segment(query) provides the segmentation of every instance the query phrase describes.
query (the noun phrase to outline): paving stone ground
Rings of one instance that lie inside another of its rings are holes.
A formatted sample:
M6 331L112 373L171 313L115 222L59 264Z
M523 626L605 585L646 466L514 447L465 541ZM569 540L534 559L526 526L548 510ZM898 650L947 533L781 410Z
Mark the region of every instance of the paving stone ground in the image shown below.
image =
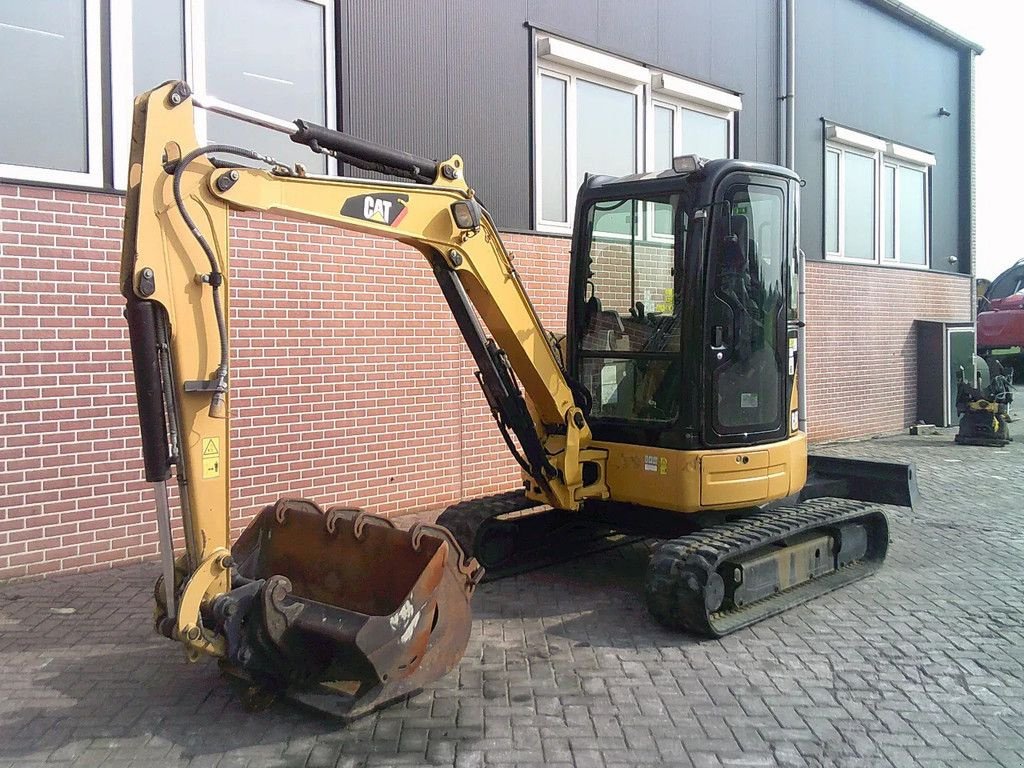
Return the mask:
M891 555L878 575L720 641L699 641L660 628L645 614L640 593L646 550L639 545L483 586L476 597L473 635L467 654L455 672L414 698L347 727L283 702L260 714L247 713L212 663L187 664L178 648L150 630L152 584L158 567L151 563L103 572L0 585L0 766L183 766L202 768L453 765L463 768L489 766L900 766L1024 765L1024 441L999 449L955 446L945 434L931 437L901 437L830 446L823 453L917 462L923 500L918 510L893 510Z

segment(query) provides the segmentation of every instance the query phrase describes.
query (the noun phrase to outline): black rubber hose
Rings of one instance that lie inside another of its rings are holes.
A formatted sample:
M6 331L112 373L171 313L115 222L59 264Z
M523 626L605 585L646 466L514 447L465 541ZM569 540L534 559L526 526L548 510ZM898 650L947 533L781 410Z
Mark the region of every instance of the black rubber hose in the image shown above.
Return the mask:
M219 409L223 402L227 387L229 361L227 325L220 293L223 277L213 249L186 209L181 192L181 180L188 165L201 156L212 153L230 154L261 162L272 163L269 159L254 151L229 145L210 145L193 150L181 158L174 168L172 188L175 203L184 221L206 255L211 269L209 280L212 290L214 310L217 321L220 344L220 361L214 376L216 384L210 407L212 413Z

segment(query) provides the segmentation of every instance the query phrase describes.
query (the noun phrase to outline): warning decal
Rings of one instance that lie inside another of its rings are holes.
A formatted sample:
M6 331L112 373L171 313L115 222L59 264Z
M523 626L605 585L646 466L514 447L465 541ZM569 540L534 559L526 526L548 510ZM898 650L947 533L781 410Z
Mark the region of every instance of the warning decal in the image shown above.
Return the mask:
M219 477L220 473L220 437L202 438L202 475L203 479L210 479Z

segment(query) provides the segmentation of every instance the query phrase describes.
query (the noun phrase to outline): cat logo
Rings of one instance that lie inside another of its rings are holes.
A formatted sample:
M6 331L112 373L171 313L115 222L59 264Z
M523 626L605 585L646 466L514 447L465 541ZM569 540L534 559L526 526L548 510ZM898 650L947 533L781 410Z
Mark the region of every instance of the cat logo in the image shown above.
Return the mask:
M407 212L408 195L386 194L381 195L364 195L348 198L344 203L340 211L342 215L397 227Z

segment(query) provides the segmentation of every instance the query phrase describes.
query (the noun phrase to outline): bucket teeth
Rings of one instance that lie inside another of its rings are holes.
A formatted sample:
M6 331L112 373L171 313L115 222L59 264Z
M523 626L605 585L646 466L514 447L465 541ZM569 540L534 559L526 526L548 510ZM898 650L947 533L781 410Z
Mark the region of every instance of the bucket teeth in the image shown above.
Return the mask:
M407 531L397 528L392 521L351 508L335 507L325 512L312 501L284 498L261 512L241 535L231 551L237 567L232 591L213 600L212 622L228 641L227 670L267 688L344 718L354 718L410 694L451 670L464 653L471 627L469 600L483 573L475 559L467 558L451 534L440 526L420 524Z

